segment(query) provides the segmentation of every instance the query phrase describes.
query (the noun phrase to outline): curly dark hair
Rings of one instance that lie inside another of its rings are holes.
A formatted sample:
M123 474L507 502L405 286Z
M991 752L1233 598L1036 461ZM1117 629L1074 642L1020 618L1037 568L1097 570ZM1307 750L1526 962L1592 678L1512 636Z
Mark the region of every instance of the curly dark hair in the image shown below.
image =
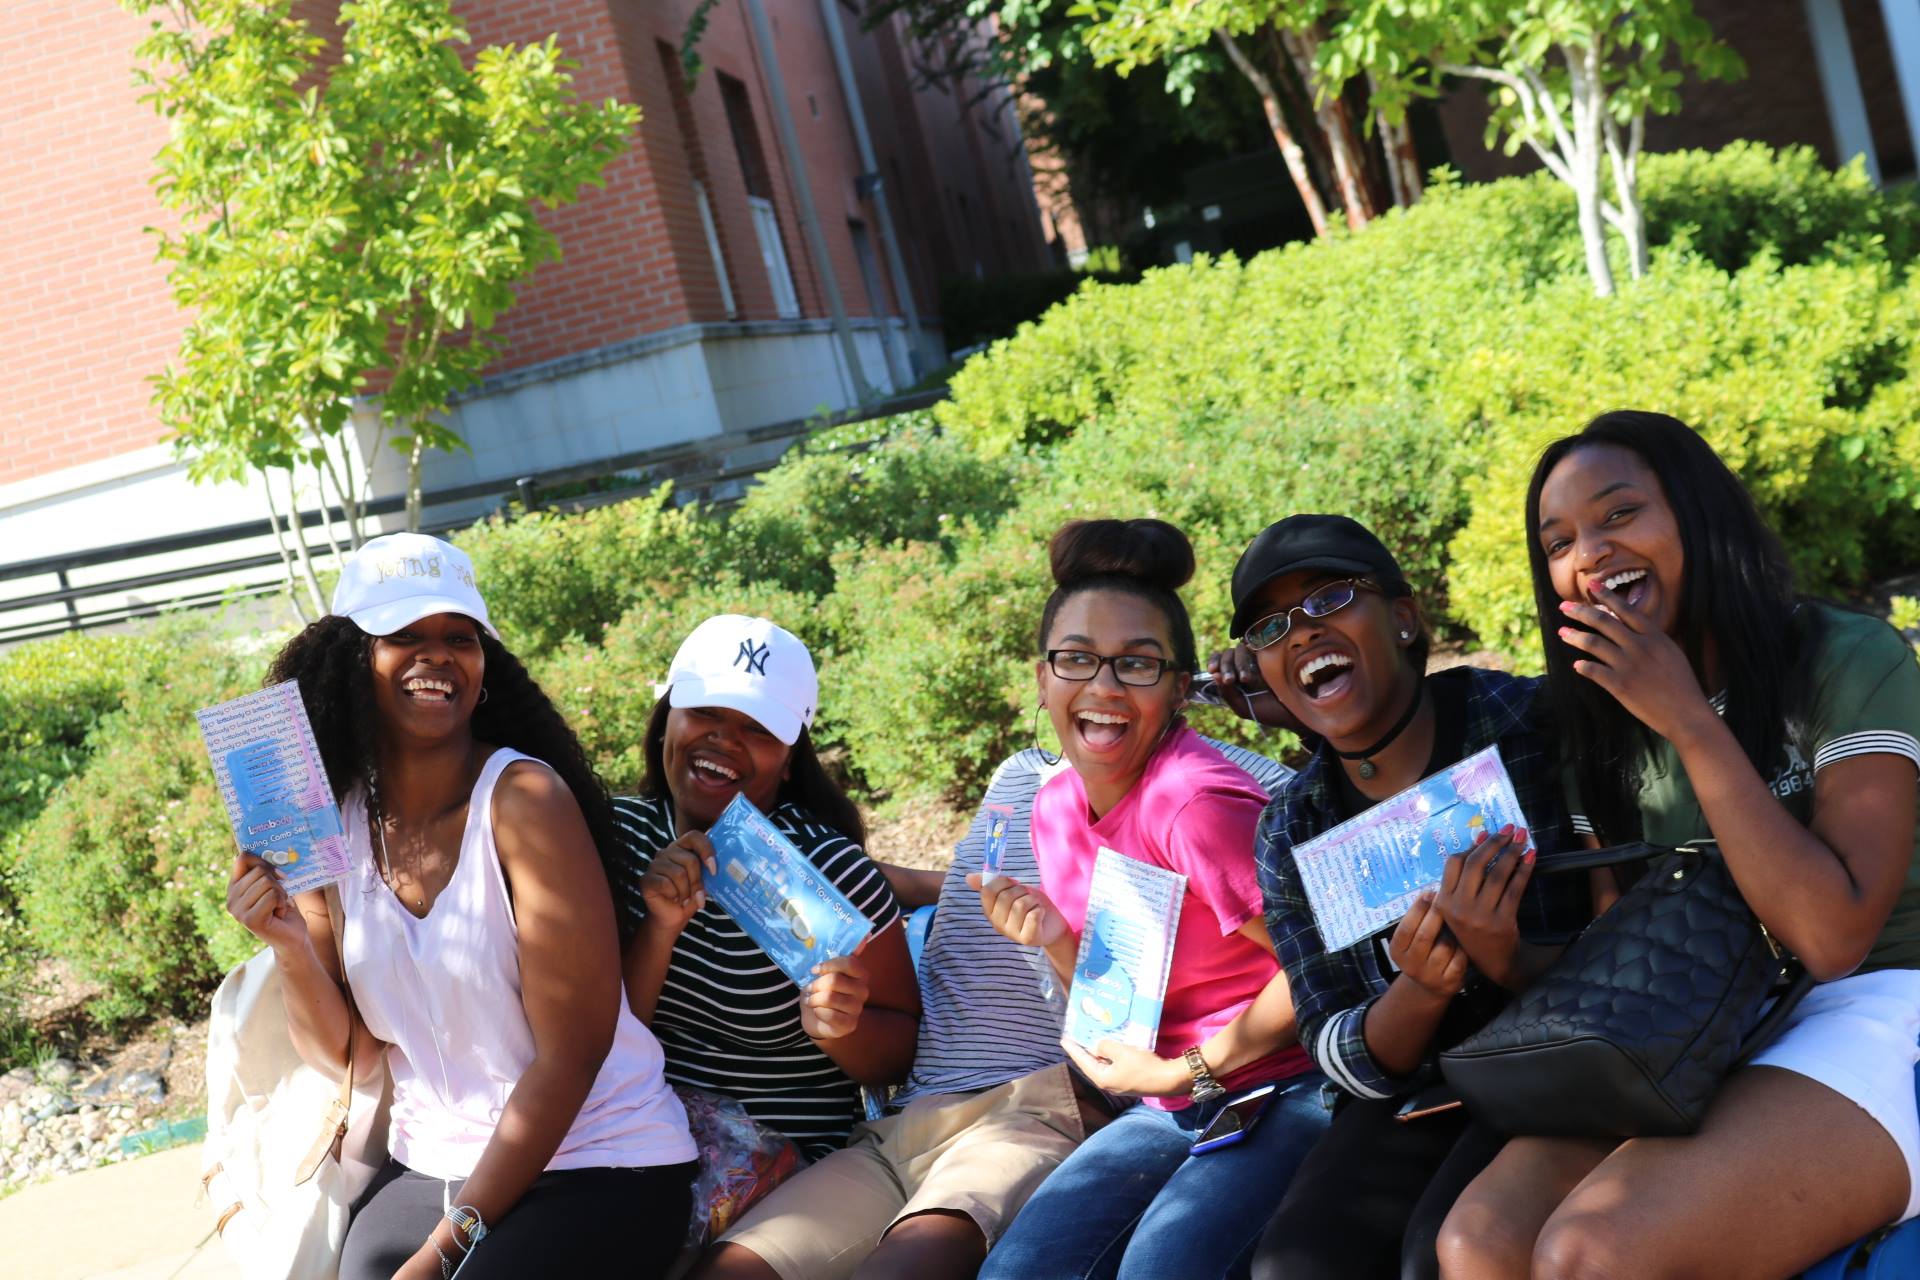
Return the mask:
M281 649L270 666L266 684L297 680L324 765L338 801L357 784L371 782L376 774L371 658L373 639L345 616L329 615L309 625ZM484 658L486 699L474 712L471 729L476 740L517 750L547 764L563 779L579 805L604 866L611 870L619 848L608 789L591 765L575 733L520 661L492 635L480 628L479 641Z

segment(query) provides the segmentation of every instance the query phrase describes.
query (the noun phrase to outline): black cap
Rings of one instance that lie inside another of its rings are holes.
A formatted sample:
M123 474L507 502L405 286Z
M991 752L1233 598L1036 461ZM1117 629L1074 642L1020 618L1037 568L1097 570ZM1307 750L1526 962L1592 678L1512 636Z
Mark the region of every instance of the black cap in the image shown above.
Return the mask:
M1402 596L1411 594L1396 560L1378 538L1356 520L1340 515L1299 514L1274 523L1258 534L1237 562L1231 581L1233 612L1229 635L1237 640L1255 620L1253 599L1265 585L1286 574L1307 570L1368 576L1391 595Z

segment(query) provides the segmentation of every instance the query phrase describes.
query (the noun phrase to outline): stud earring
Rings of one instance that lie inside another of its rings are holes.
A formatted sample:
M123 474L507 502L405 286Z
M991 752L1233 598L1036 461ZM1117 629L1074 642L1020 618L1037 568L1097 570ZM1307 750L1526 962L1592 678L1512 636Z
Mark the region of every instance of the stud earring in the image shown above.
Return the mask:
M1411 639L1411 631L1403 630L1399 633L1401 641L1407 641Z

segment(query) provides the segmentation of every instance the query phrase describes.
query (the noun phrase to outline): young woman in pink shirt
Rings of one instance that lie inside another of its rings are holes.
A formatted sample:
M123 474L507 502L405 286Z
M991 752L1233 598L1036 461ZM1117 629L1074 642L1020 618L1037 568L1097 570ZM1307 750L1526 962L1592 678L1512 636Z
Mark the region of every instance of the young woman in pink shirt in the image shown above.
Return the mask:
M1076 521L1059 530L1049 547L1056 586L1040 627L1039 696L1071 766L1042 788L1034 804L1031 838L1042 875L1039 887L997 876L977 884L989 919L1012 941L1044 947L1063 987L1070 982L1097 852L1101 847L1186 876L1156 1049L1150 1051L1110 1042L1065 1045L1076 1067L1110 1094L1140 1099L1081 1146L1048 1178L986 1260L982 1280L1022 1277L1185 1277L1202 1280L1239 1274L1297 1165L1329 1122L1322 1077L1298 1047L1292 1002L1266 930L1253 859L1254 834L1267 796L1254 779L1200 739L1180 716L1197 658L1191 623L1177 592L1194 572L1193 552L1187 538L1164 521ZM1277 1084L1258 1121L1240 1141L1195 1156L1191 1150L1231 1093L1267 1083Z

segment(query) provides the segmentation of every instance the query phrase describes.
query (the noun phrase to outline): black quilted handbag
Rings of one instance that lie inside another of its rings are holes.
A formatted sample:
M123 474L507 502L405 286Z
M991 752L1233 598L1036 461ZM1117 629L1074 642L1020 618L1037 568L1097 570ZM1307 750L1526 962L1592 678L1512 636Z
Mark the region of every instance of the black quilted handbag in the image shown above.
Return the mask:
M1507 1134L1624 1137L1688 1134L1697 1128L1722 1078L1770 1042L1810 983L1796 962L1779 948L1743 900L1714 843L1670 849L1641 844L1542 856L1535 872L1571 872L1645 859L1650 868L1615 904L1578 935L1554 964L1482 1028L1440 1056L1442 1072L1476 1118Z

